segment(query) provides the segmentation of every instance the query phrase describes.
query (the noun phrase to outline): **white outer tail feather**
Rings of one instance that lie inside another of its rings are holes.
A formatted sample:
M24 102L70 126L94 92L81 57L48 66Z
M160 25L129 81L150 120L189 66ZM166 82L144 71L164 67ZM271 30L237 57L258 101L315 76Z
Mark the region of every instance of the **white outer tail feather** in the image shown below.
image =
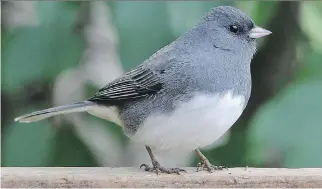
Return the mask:
M16 122L27 123L39 121L50 117L62 114L65 114L79 112L83 112L88 110L92 107L97 105L93 102L87 101L81 101L83 102L79 102L72 104L64 105L47 109L42 110L33 112L28 114L26 114L16 118L15 119Z

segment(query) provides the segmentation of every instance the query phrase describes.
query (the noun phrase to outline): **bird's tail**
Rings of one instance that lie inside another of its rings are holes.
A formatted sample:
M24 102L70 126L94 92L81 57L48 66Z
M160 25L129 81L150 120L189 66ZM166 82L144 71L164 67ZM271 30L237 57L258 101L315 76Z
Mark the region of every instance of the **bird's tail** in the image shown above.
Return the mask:
M48 118L54 116L62 114L65 114L77 112L82 112L86 111L92 107L96 105L94 102L87 101L83 101L81 102L77 102L77 103L60 106L47 109L33 112L28 114L23 115L19 117L15 118L15 121L25 123L34 122Z

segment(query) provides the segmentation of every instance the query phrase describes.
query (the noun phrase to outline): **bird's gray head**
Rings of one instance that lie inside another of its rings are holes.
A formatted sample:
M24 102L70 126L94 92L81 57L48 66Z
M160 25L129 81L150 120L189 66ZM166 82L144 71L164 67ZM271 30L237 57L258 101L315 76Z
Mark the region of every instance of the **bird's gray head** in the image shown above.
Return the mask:
M271 32L255 25L251 18L247 15L238 9L228 6L220 6L210 10L203 18L199 26L207 30L207 35L209 35L214 47L224 50L228 51L232 51L236 53L242 51L242 53L249 53L252 57L256 50L256 44L255 39L271 34Z

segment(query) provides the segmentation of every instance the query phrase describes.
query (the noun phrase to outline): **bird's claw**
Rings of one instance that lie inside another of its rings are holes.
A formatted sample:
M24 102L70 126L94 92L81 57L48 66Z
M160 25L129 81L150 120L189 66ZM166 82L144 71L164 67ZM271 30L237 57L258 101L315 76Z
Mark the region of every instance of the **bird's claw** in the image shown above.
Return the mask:
M152 167L146 164L142 164L140 167L140 169L143 167L145 167L145 171L153 172L155 171L158 175L161 171L161 173L166 173L170 174L175 173L179 175L180 175L180 172L186 172L186 170L179 168L165 168L161 166L160 165L157 161L153 161L152 164L153 166Z
M197 164L197 172L199 172L201 170L205 170L211 173L216 170L220 170L227 169L227 170L229 169L225 166L218 166L212 165L207 159L205 160L201 160L201 162Z

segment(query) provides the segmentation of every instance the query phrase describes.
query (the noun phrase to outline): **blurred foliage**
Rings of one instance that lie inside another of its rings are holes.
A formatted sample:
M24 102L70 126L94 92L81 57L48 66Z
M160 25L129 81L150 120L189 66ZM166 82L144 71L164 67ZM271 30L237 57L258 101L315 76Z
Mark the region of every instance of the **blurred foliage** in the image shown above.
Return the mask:
M1 85L2 89L1 93L7 103L2 103L2 110L7 117L2 117L2 128L6 128L2 136L2 166L100 166L83 141L75 135L72 127L67 125L62 129L53 128L49 120L35 123L31 125L22 125L12 122L15 116L34 110L50 106L50 100L44 100L37 104L32 105L32 100L23 103L20 99L27 99L26 86L35 84L42 81L49 86L63 70L77 66L84 49L83 39L73 30L79 8L79 2L47 1L37 1L36 7L39 25L19 28L2 32L1 41L2 56ZM239 125L235 125L237 134L224 146L212 151L207 151L206 154L213 163L219 163L231 166L253 165L262 166L307 167L322 167L322 114L322 40L321 36L322 2L302 2L299 27L305 39L298 39L298 55L301 65L294 81L261 107L251 121L249 130L245 131ZM166 1L152 2L108 1L113 13L113 22L118 31L119 43L119 53L123 66L127 70L139 64L160 48L172 41L198 22L202 15L212 7L220 5L233 5L243 10L253 18L257 25L264 26L272 19L278 2L256 1L213 1L175 2ZM247 141L247 145L240 147L241 141ZM120 131L115 133L121 135Z
M47 159L49 158L50 154L51 146L51 142L53 138L53 129L48 122L46 123L39 123L41 122L35 124L31 127L23 127L18 123L12 123L8 126L9 128L6 133L2 148L2 166L44 166L48 165Z
M307 35L307 36L310 40L310 43L313 49L314 47L317 51L322 52L322 45L321 47L322 41L322 37L319 31L321 31L322 27L320 23L320 20L322 16L322 11L321 13L322 7L322 3L306 2L308 3L303 4L302 8L302 12L301 23L303 30Z
M49 1L50 2L37 2L38 7L37 7L39 22L40 22L38 27L31 27L23 28L3 33L2 64L2 80L2 90L6 92L12 93L27 84L40 78L53 80L57 75L60 72L71 66L77 65L78 60L82 52L83 47L82 42L80 39L71 29L76 17L77 9L69 3Z
M317 24L322 17L322 3L307 2L302 4L301 11L301 29L309 41L303 40L299 40L300 68L293 82L263 106L260 109L254 117L251 123L251 128L249 131L248 143L249 147L247 155L247 161L255 164L270 165L274 159L279 162L272 163L276 165L293 168L306 167L322 167L322 118L321 114L322 110L322 62L321 64L322 54L320 35L317 37L317 30L322 29L321 24Z
M91 153L87 147L80 138L76 136L74 132L75 132L73 128L68 125L63 125L67 127L65 128L59 129L53 139L50 147L52 151L51 152L52 156L49 159L47 166L97 166L99 165L95 158L93 157Z
M322 53L318 53L311 49L311 51L304 61L305 63L302 68L298 78L289 86L274 98L262 107L254 118L248 139L250 144L256 143L250 147L248 157L250 162L260 163L269 162L268 157L273 158L276 154L281 154L279 158L283 166L292 168L307 167L322 167L322 118L321 114L322 110L322 65L320 61L322 58Z

